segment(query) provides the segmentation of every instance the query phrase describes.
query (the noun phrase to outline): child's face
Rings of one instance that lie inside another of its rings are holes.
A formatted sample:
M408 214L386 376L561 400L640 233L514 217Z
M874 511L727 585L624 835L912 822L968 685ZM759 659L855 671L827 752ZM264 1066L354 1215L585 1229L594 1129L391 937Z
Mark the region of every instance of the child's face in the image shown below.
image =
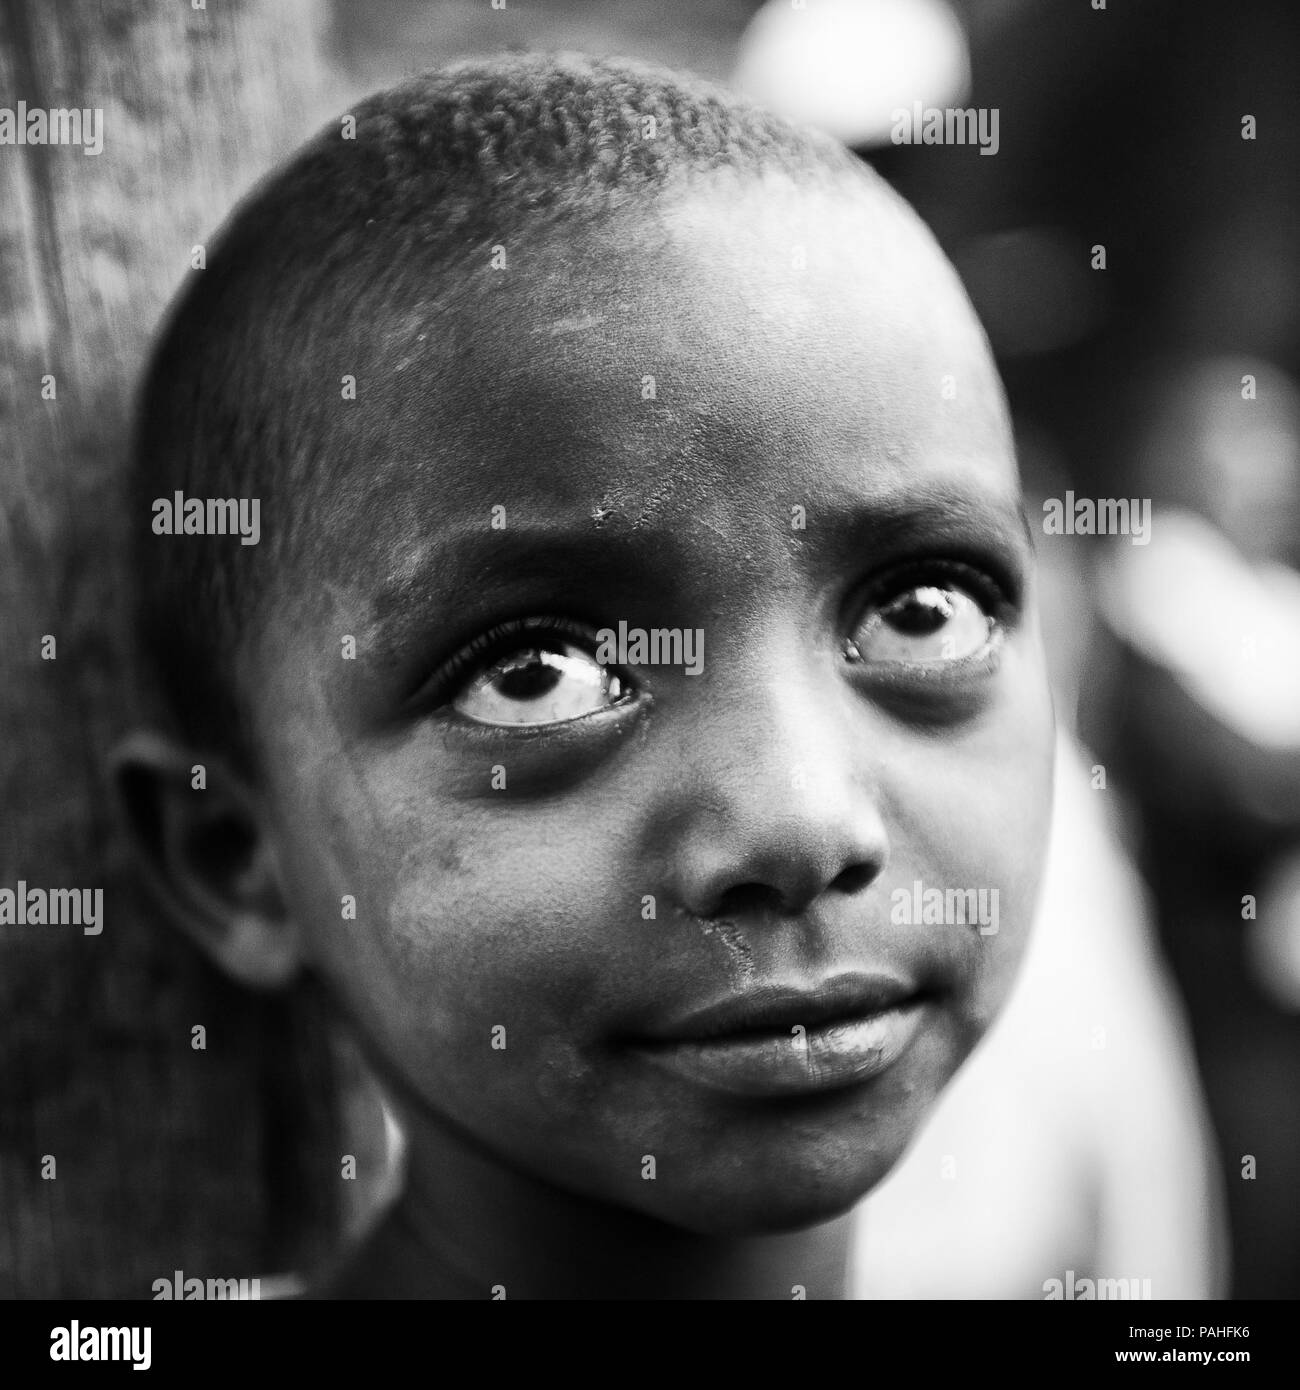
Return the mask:
M1047 824L1053 728L1007 422L984 341L940 257L898 212L854 191L813 193L776 183L689 193L621 217L606 234L506 243L506 268L468 270L482 288L457 309L414 305L371 359L322 363L322 399L344 371L357 375L357 401L336 403L340 438L358 460L318 527L321 551L272 619L249 672L280 870L312 952L364 1029L426 1107L515 1170L698 1231L772 1231L831 1217L887 1173L932 1102L1001 1006L1026 940ZM702 631L703 667L597 664L596 632L620 626ZM777 987L795 992L756 1020L765 1036L703 1040L698 1010ZM984 889L985 926L911 919L919 889ZM885 994L832 1000L860 1017L895 1001L881 1019L831 1029L812 997L840 976L883 979ZM492 640L449 676L445 664L490 629L524 619L544 624Z

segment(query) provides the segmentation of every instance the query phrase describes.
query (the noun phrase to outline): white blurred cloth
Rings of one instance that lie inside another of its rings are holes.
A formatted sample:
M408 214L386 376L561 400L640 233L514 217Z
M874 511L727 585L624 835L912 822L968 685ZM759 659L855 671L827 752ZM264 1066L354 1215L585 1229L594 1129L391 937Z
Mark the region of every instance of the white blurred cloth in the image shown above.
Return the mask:
M1153 1299L1221 1297L1226 1289L1226 1244L1220 1179L1185 1021L1158 956L1144 888L1117 839L1112 790L1096 790L1082 751L1063 736L1059 741L1054 820L1034 935L1007 1008L943 1095L896 1170L860 1205L851 1272L852 1298L1044 1298L1048 1281L1068 1278L1149 1280Z

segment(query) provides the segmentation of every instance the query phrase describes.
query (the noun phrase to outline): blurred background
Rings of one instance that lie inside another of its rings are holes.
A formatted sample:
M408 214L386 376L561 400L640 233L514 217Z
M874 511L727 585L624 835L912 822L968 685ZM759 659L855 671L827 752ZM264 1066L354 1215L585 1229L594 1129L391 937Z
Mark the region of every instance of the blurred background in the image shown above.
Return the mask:
M129 714L120 692L122 651L111 487L130 387L150 330L198 243L250 181L352 97L456 56L508 49L572 49L656 60L742 87L778 110L829 129L885 175L926 219L961 272L997 352L1015 419L1033 524L1047 498L1150 498L1153 540L1038 533L1047 636L1061 718L1105 771L1104 797L1151 895L1158 938L1186 1012L1225 1183L1233 1297L1300 1297L1300 429L1300 21L1290 0L1110 0L768 0L605 0L350 0L223 4L210 12L112 3L49 14L32 0L1 0L3 88L36 104L105 106L106 153L97 160L0 150L0 317L8 355L1 377L5 728L23 730L4 757L3 881L106 882L122 929L97 948L6 936L0 1201L10 1226L0 1254L0 1290L14 1295L139 1292L142 1273L181 1263L222 1271L301 1268L350 1227L383 1181L385 1148L375 1106L357 1098L356 1061L304 998L292 1015L233 998L181 947L161 944L110 826L98 756ZM890 141L895 107L997 108L998 152ZM175 1039L209 1014L224 1021L200 1088ZM311 1147L359 1152L372 1190L338 1197L337 1160L315 1164ZM69 375L58 413L39 402L31 385L50 369ZM153 1138L114 1136L117 1113L156 1110ZM68 1181L41 1183L36 1154L66 1152ZM57 672L35 658L40 633L63 632ZM136 1270L122 1250L127 1230L144 1248Z

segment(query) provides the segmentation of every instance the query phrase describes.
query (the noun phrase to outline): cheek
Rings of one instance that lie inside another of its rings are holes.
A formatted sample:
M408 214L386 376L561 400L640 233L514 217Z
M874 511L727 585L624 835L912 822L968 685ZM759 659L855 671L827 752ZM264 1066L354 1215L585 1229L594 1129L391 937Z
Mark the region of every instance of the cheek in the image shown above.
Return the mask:
M417 779L377 776L363 785L334 783L313 800L329 814L314 816L317 832L299 837L295 858L297 894L310 915L317 958L351 1017L409 1084L439 1110L479 1128L484 1096L491 1094L494 1111L533 1112L533 1127L569 1124L592 1102L593 1070L588 1053L616 1002L620 982L637 978L631 965L641 901L627 887L636 877L619 867L616 829L608 823L572 825L576 813L531 802L511 814L504 805L440 800ZM342 894L356 897L356 920L341 919Z
M918 879L925 888L975 890L981 914L988 917L977 926L946 922L944 930L960 933L968 968L961 987L963 1012L971 1026L982 1033L1005 1001L1026 948L1036 909L1050 826L1054 761L1054 731L1050 695L1030 659L999 708L959 739L911 747L895 766L889 798L894 830L888 874L890 892L911 889Z

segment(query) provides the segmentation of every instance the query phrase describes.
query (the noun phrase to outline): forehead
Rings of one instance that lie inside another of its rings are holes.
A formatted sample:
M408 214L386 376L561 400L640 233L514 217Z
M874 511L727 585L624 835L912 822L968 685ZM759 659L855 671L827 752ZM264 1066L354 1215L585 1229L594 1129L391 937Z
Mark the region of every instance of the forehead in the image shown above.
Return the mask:
M449 533L488 525L495 508L505 508L505 527L522 523L587 525L608 535L701 524L715 539L747 547L763 522L788 529L789 506L857 505L905 489L934 493L956 489L1014 499L1017 485L1001 391L983 336L950 269L911 214L877 191L722 176L619 212L594 229L505 237L499 255L463 268L461 293L407 311L387 325L373 383L347 422L359 456L342 483L367 503L349 515L348 573L365 557L397 582Z

